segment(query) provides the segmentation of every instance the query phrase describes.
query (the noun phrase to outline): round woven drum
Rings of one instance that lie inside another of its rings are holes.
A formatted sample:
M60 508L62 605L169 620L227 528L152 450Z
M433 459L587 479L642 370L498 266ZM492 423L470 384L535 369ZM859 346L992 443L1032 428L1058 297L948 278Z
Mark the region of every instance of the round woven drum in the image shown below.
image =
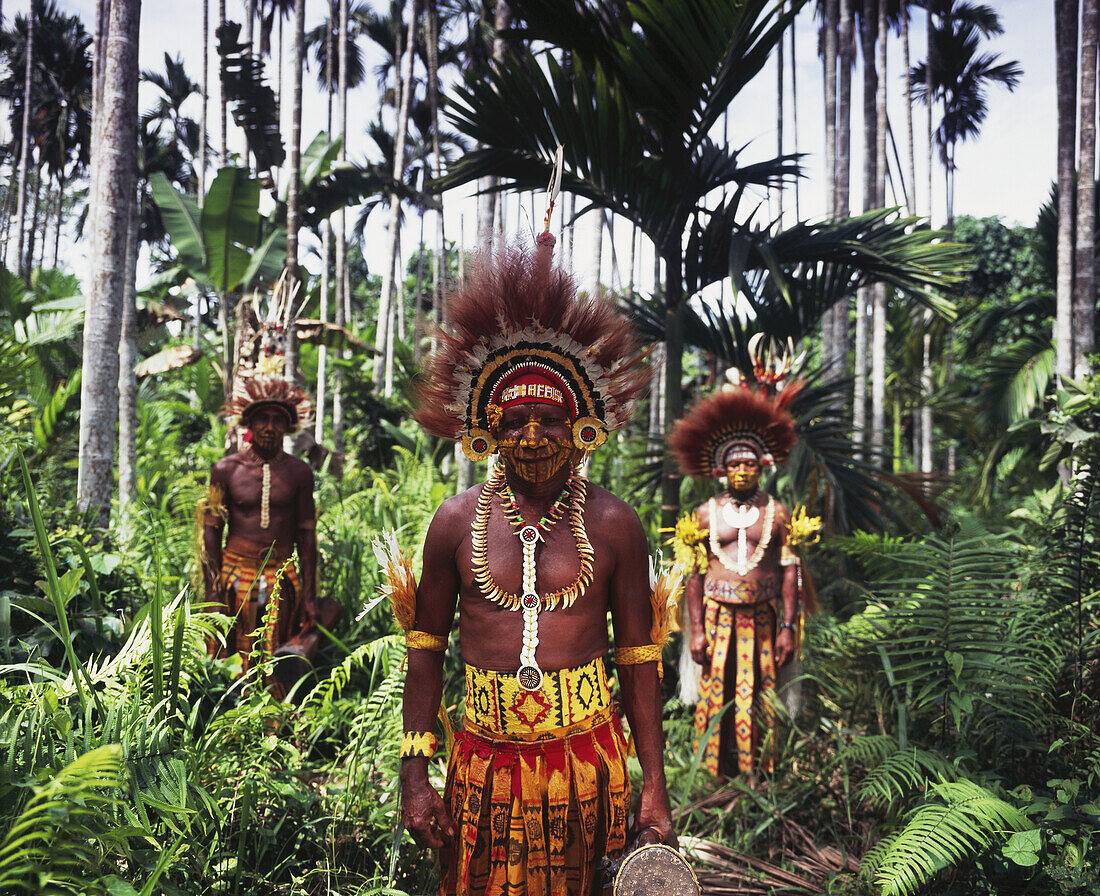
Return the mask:
M701 890L694 872L681 855L675 850L665 844L647 844L630 853L622 862L614 882L614 896L700 896Z

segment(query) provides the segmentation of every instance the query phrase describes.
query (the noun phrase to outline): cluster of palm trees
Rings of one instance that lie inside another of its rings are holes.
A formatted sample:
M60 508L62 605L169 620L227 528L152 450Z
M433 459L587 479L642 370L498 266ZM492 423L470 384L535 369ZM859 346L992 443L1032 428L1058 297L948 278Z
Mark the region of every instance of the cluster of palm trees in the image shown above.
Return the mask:
M946 233L953 223L956 146L980 130L991 86L1015 87L1020 67L983 49L1001 25L992 7L962 0L817 0L826 105L826 220L793 223L790 213L770 218L745 200L754 193L780 197L801 176L797 152L753 160L724 140L728 106L775 59L782 96L784 39L809 0L640 0L636 4L521 0L487 3L404 0L379 11L361 0L308 0L325 11L318 26L305 30L306 0L203 1L204 53L201 76L193 81L180 59L165 55L163 70L139 73L159 94L136 120L135 139L123 147L114 131L92 141L95 117L136 90L138 73L108 66L112 24L134 0L99 0L91 36L46 0L37 0L4 36L11 66L0 92L11 100L12 164L19 185L6 194L5 253L24 274L46 254L38 220L52 210L54 246L79 184L88 176L95 263L108 264L102 245L117 246L127 288L104 293L89 288L88 346L123 338L123 377L86 361L84 390L103 390L103 408L117 397L130 415L134 254L142 242L164 247L165 230L145 183L158 171L202 206L213 167L229 164L232 143L274 194L285 217L288 277L300 277L300 228L315 224L322 260L317 305L321 326L354 327L348 247L376 210L385 215L384 257L371 372L379 395L394 394L397 346L411 337L414 358L430 316L443 323L445 254L455 235L446 233L441 204L448 189L479 185L479 244L502 222L501 190L542 191L557 144L565 147L563 258L570 265L577 196L598 219L593 259L602 257L602 234L624 220L630 227L630 293L634 292L635 247L648 239L657 261L652 290L638 299L662 344L653 388L652 430L662 429L679 415L684 398L682 358L685 348L705 349L717 363L746 366L743 339L758 329L799 341L820 337L822 366L839 384L851 375L850 414L857 455L876 466L887 456L888 322L904 320L923 333L922 381L911 408L915 468L933 467L932 371L948 344L950 305L942 297L961 261L940 232L920 229L933 213L933 158L943 170ZM313 187L304 181L301 122L304 70L310 61L324 99L333 150L324 156L326 189L347 193L320 213L300 208ZM318 441L327 433L339 449L345 424L343 345L318 348ZM112 226L133 228L134 236L102 234L95 147L105 159L114 145L135 160L137 186L119 197L135 208L105 213ZM409 208L431 222L431 284L416 294L411 335L400 260ZM382 103L359 150L378 160L358 166L349 161L348 93L368 79L367 44L384 60L375 71ZM193 346L201 349L204 317L215 310L228 372L233 295L192 289ZM900 36L906 101L904 153L887 114L890 35ZM723 332L708 330L700 293L718 283L729 284L757 313L748 323L732 321L734 303L722 299ZM852 216L852 104L861 80L863 119L862 212ZM112 483L102 464L81 495L86 506L108 507ZM910 61L910 20L924 24L926 59ZM208 105L219 94L220 146L211 146ZM923 191L917 187L916 155L926 142L929 174ZM82 427L113 430L117 415L83 416ZM924 138L916 136L914 101L928 108ZM207 55L217 34L223 89ZM667 470L663 502L675 506L676 477ZM1079 213L1075 235L1078 252L1090 233ZM274 91L264 83L264 62L275 67ZM1061 198L1086 197L1090 178ZM246 139L231 138L230 108ZM202 108L197 121L185 113L197 96ZM282 84L286 51L294 74ZM106 332L96 336L96 316L102 313ZM907 217L876 212L902 206ZM71 47L61 52L36 33Z

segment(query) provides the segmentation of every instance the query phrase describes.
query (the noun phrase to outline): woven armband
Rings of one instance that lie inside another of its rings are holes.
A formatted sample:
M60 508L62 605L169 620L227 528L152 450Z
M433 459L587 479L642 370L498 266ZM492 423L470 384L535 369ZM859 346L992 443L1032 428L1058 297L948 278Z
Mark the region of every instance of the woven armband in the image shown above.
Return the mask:
M614 653L614 657L616 665L632 665L661 660L662 650L661 645L650 644L638 646L616 647Z
M406 647L436 652L442 652L446 650L448 641L446 636L432 634L425 632L410 629L406 634Z
M801 565L800 557L785 544L781 547L780 564L783 566Z
M401 759L419 757L431 758L435 753L437 746L437 739L432 732L412 732L408 731L403 734L401 745L400 754Z

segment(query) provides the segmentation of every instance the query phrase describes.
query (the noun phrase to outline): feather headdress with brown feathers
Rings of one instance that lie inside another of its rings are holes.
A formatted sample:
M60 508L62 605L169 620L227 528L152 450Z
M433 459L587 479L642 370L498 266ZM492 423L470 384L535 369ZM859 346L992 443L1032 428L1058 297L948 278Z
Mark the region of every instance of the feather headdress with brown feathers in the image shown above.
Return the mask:
M268 373L257 373L238 378L231 400L227 402L225 410L228 415L238 418L242 424L247 426L250 415L262 406L277 406L286 413L290 422L289 430L294 431L307 424L312 412L312 402L303 390L280 375Z
M415 390L416 418L429 433L460 442L471 459L483 459L494 452L501 386L528 370L554 383L564 394L574 420L575 446L590 451L606 440L607 431L623 426L632 411L633 400L645 385L646 377L628 319L604 299L578 296L575 283L568 274L552 266L546 250L510 246L484 256L447 303L448 326L438 337L437 345Z
M755 448L764 464L782 463L789 455L797 439L793 419L788 409L801 386L793 382L775 396L748 386L734 387L717 392L700 400L678 421L669 439L670 448L685 475L696 477L725 476L724 462L726 454L733 445L748 444Z

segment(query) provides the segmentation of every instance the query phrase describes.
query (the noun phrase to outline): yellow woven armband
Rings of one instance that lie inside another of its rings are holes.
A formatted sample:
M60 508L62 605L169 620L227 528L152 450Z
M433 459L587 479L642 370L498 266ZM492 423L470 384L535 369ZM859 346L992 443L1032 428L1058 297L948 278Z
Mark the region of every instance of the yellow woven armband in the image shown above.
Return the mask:
M414 732L408 731L403 734L401 745L400 754L401 759L407 758L422 757L430 758L435 753L437 746L437 739L432 732Z
M632 665L661 660L662 649L661 645L651 644L638 646L616 647L614 653L614 657L616 665Z
M413 648L436 652L443 652L447 649L448 640L446 636L436 635L430 633L414 630L410 630L406 632L406 646L411 649Z
M781 546L780 563L783 566L801 565L801 561L798 555L786 544Z

